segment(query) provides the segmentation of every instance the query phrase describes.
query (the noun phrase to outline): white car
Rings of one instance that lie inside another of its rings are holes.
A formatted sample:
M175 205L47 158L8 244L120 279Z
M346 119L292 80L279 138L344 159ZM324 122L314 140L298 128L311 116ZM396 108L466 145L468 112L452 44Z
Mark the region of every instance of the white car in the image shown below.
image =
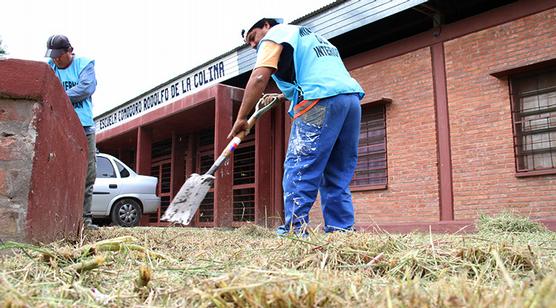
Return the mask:
M97 161L96 168L96 180L94 185L91 211L94 218L109 218L114 225L129 227L138 225L143 213L155 213L160 205L160 198L156 194L156 189L158 180L156 177L139 175L118 159L110 155L97 152L96 157Z

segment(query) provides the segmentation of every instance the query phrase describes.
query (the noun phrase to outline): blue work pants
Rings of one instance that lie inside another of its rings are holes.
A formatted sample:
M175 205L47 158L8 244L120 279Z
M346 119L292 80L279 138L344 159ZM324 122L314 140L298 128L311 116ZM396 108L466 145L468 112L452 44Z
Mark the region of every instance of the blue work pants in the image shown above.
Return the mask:
M282 235L291 231L299 233L304 226L309 223L309 212L319 192L321 197L321 206L325 224L324 228L325 232L331 232L339 230L352 230L354 222L354 211L349 186L357 164L357 160L361 115L360 100L358 94L342 94L333 97L322 99L308 111L293 121L284 167L283 183L285 220L283 225L278 228L277 233Z

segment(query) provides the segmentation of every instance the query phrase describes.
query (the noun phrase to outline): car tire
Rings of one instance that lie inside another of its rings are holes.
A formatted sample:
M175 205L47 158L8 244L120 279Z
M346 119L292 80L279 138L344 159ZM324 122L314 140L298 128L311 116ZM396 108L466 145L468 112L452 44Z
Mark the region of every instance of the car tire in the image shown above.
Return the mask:
M124 227L133 227L138 225L140 221L142 214L141 207L137 201L133 199L126 198L117 201L114 205L112 209L111 218L113 224Z

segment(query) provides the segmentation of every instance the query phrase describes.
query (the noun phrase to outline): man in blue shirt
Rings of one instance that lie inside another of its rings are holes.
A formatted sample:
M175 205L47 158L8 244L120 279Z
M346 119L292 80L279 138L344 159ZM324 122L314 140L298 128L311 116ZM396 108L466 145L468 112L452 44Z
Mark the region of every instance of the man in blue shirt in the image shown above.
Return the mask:
M266 88L271 76L287 100L291 102L288 114L293 118L286 158L284 164L283 186L284 196L284 224L277 229L278 234L285 234L291 232L302 235L309 221L309 212L320 191L325 233L341 230L353 230L354 220L354 211L349 187L357 162L357 157L361 116L360 100L364 95L363 89L350 75L345 67L336 47L326 40L306 27L282 24L282 18L262 18L242 33L246 43L257 50L257 61L247 84L237 118L229 135L231 137L245 129L248 115Z
M47 41L47 50L45 56L50 58L48 62L61 82L79 118L88 141L88 150L87 173L85 185L83 211L83 224L86 229L98 229L97 225L92 224L92 218L91 211L93 187L96 177L96 152L95 127L93 119L92 102L92 96L97 86L94 67L94 60L76 56L73 52L73 48L70 43L67 37L63 35L52 35Z

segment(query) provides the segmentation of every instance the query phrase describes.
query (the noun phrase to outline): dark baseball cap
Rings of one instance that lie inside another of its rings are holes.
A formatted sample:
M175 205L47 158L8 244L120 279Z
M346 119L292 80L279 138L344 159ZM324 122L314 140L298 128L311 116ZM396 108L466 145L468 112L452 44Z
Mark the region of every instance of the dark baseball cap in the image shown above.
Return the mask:
M47 50L45 56L45 57L56 58L65 53L72 47L67 37L63 35L51 35L47 41Z
M267 18L257 18L256 21L248 23L249 27L241 30L241 37L245 39L248 33L254 28L258 25L261 24L262 26L262 22L266 20L273 19L278 24L282 24L284 23L284 19L282 18L271 18L265 17Z

